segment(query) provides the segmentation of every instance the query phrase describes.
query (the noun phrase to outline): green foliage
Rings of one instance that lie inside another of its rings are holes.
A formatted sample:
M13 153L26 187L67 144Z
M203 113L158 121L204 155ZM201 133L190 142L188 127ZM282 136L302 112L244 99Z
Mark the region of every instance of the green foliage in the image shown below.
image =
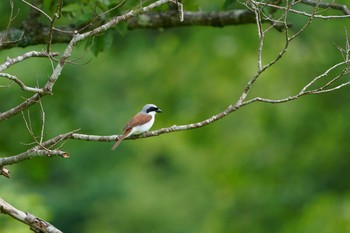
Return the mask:
M196 0L184 0L180 2L184 5L184 10L192 11L196 11L200 10L200 5L198 1Z
M128 232L177 233L248 232L252 233L273 232L349 232L349 169L350 164L348 140L350 110L348 105L350 98L348 88L324 95L305 97L297 101L279 105L253 104L245 107L222 120L200 129L169 134L142 140L124 141L116 151L110 151L111 143L95 143L69 140L62 148L72 153L70 158L35 159L11 166L12 180L0 179L0 195L15 206L50 221L64 232ZM135 30L120 36L114 30L95 38L79 48L74 55L74 65L67 65L54 88L54 95L45 97L43 102L46 114L46 138L78 128L84 133L103 135L119 134L127 120L146 103L156 103L164 112L158 115L153 129L196 122L212 116L236 101L256 69L257 45L256 26L249 25L244 27L208 28L181 28L158 31ZM332 43L344 45L344 27L341 21L319 21L306 30L303 35L292 43L285 58L258 80L250 95L271 98L282 98L296 93L303 85L335 63L342 60L342 56ZM0 152L2 156L19 153L30 147L19 142L27 143L32 141L25 127L21 115L0 123ZM15 66L9 71L29 85L42 84L51 72L51 62L34 59ZM4 111L27 97L15 84L8 88L0 88L0 111ZM266 38L263 58L265 63L276 56L284 43L284 34L273 30ZM9 231L10 227L24 227L20 223L0 214L0 231ZM36 135L40 133L40 108L36 106L29 109ZM33 49L40 50L40 46L34 48L16 49L0 53L1 61ZM53 50L62 52L64 45L54 45ZM303 22L297 21L291 32L299 27ZM77 1L65 1L67 7ZM0 85L9 84L0 78ZM25 232L26 226L16 232ZM82 5L91 3L85 0Z
M237 2L237 0L225 0L225 1L222 8L225 10L231 10L235 8L236 7L234 7Z
M86 47L90 48L91 52L96 56L101 52L102 52L111 48L113 43L115 33L112 31L107 31L103 36L99 36L91 38L92 39L87 40L86 45Z

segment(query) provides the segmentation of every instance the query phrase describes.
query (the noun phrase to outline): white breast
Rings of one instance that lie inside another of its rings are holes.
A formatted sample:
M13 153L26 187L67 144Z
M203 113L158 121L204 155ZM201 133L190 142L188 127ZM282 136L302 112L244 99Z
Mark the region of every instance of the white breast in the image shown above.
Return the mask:
M152 126L154 122L155 118L155 112L150 112L152 113L148 113L151 115L152 115L152 116L151 120L147 123L142 125L133 127L133 128L128 136L133 135L135 135L143 133L148 131Z

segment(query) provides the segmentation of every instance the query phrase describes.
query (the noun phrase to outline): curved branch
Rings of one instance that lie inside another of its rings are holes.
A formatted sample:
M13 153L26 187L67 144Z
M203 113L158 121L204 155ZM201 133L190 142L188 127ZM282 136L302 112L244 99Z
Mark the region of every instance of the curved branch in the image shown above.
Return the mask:
M5 201L0 197L0 213L6 214L12 217L17 220L22 222L26 224L35 232L60 233L62 233L62 232L51 224L46 221L35 216L30 213L21 211Z
M9 110L5 112L0 113L0 121L3 120L9 119L11 117L19 113L23 110L37 103L40 99L40 94L37 93L35 94L18 105Z
M44 93L43 89L32 87L26 86L21 80L16 77L16 76L5 73L0 73L0 77L3 77L8 79L16 83L20 86L22 90L26 91L33 92L37 93L42 94Z
M58 53L56 52L51 53L34 51L29 51L31 52L27 52L22 55L18 56L14 58L10 58L8 57L4 63L0 64L0 72L5 70L11 66L24 60L35 57L44 57L48 58L58 56Z

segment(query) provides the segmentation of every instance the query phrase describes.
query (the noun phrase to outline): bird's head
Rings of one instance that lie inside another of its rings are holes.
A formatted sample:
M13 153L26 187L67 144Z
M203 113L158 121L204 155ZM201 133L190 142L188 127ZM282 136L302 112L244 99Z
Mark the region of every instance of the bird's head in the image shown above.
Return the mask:
M147 104L143 107L142 112L145 113L149 113L153 112L156 113L160 113L163 111L155 105L153 104Z

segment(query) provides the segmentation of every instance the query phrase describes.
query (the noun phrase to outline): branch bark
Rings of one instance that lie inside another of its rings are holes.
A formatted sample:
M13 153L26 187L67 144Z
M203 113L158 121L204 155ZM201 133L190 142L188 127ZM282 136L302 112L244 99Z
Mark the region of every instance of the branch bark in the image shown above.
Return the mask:
M254 23L254 14L248 10L233 10L229 11L209 12L202 12L184 11L184 19L181 23L177 11L157 12L152 12L144 14L140 16L130 18L127 22L127 27L129 30L138 29L153 29L177 27L190 26L204 26L221 27L235 25L249 24ZM48 35L50 31L51 27L43 25L40 25L41 29L34 35L24 33L27 30L20 28L12 28L9 30L0 31L0 42L2 37L3 38L0 44L0 50L2 50L14 47L25 47L38 44L46 44L48 40ZM74 31L79 31L79 27L84 29L85 25L71 25L67 27L53 28L50 38L52 43L66 43L70 41L74 35Z
M184 17L182 23L179 19L178 12L172 10L165 12L151 12L143 14L139 16L130 18L126 21L128 30L139 29L153 29L177 27L192 26L202 26L221 27L248 24L252 24L256 22L254 12L248 9L240 9L236 10L209 12L195 11L184 11L183 14ZM71 26L57 28L53 27L52 22L55 18L50 17L45 12L41 12L50 20L51 25L38 24L35 28L35 34L31 33L26 33L29 31L25 28L10 28L0 32L0 50L2 50L14 47L25 47L38 44L46 44L48 40L50 43L68 43L72 38L76 32L80 30L79 28L86 28L87 21L80 25L69 25ZM330 3L326 3L318 1L307 0L303 0L298 4L304 4L327 9L327 8L340 11L345 15L333 16L313 15L314 18L328 19L333 18L346 18L350 16L350 12L346 5ZM257 2L257 4L280 10L285 10L289 8L268 3ZM311 14L299 10L289 9L291 12L309 17ZM101 21L102 24L107 21Z
M44 233L62 233L62 232L51 224L44 220L37 217L30 213L21 211L5 201L0 197L0 213L6 214L17 220L22 222L28 225L33 232Z
M346 5L343 5L332 2L333 3L324 2L309 0L301 0L302 3L308 5L325 9L329 9L328 8L341 11L346 15L350 15L350 11Z

